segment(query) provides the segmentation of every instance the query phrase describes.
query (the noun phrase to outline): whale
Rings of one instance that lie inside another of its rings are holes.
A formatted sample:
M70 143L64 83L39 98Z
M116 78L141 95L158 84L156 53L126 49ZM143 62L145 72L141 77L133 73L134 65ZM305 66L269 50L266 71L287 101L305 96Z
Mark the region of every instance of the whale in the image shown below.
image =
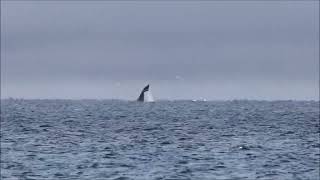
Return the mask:
M150 90L150 86L149 84L143 88L137 100L139 102L154 102L154 100L152 94Z

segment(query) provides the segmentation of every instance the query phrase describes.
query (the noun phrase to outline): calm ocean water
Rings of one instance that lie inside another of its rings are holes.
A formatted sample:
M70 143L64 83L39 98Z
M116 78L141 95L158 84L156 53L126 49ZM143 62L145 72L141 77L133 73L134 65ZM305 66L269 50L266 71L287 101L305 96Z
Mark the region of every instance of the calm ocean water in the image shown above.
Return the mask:
M161 101L153 103L142 103L112 100L14 100L1 100L1 179L116 179L120 180L131 179L145 180L160 179L201 179L205 180L220 179L274 179L283 180L306 179L319 180L320 141L319 136L319 101L223 101L203 102L181 101Z

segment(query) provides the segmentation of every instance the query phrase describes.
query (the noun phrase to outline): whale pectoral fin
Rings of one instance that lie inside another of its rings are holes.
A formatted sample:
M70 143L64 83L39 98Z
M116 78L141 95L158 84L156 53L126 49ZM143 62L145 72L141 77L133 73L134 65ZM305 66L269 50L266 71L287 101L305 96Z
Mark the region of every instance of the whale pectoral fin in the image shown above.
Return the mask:
M149 83L145 88L144 86L143 92L145 92L149 90Z
M142 101L143 103L144 99L144 92L142 91L139 96L137 100L138 101Z
M144 87L139 96L137 100L138 101L144 102L145 98L144 96L146 95L144 93L148 91L149 91L149 83L148 85Z

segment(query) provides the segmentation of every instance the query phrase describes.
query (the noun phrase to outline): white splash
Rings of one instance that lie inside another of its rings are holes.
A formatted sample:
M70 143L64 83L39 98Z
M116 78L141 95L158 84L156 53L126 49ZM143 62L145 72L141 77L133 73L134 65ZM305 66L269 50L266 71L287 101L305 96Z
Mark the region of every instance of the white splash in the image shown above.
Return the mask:
M154 102L154 99L150 90L146 92L145 93L145 100L143 101L148 102Z

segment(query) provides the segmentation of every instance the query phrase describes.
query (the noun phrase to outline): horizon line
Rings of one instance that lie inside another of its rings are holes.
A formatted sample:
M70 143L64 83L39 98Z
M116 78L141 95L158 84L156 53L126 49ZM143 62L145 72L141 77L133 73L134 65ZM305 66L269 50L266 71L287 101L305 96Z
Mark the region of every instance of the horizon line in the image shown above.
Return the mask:
M271 101L269 102L276 101L312 101L319 102L320 100L318 99L257 99L243 98L235 99L237 98L231 99L209 99L202 98L198 99L158 99L154 101L185 101L200 102L204 102L223 101ZM136 101L136 99L129 99L109 98L31 98L11 97L7 97L5 98L0 98L1 102L3 100L65 100L76 101L87 100L106 101L131 101Z

